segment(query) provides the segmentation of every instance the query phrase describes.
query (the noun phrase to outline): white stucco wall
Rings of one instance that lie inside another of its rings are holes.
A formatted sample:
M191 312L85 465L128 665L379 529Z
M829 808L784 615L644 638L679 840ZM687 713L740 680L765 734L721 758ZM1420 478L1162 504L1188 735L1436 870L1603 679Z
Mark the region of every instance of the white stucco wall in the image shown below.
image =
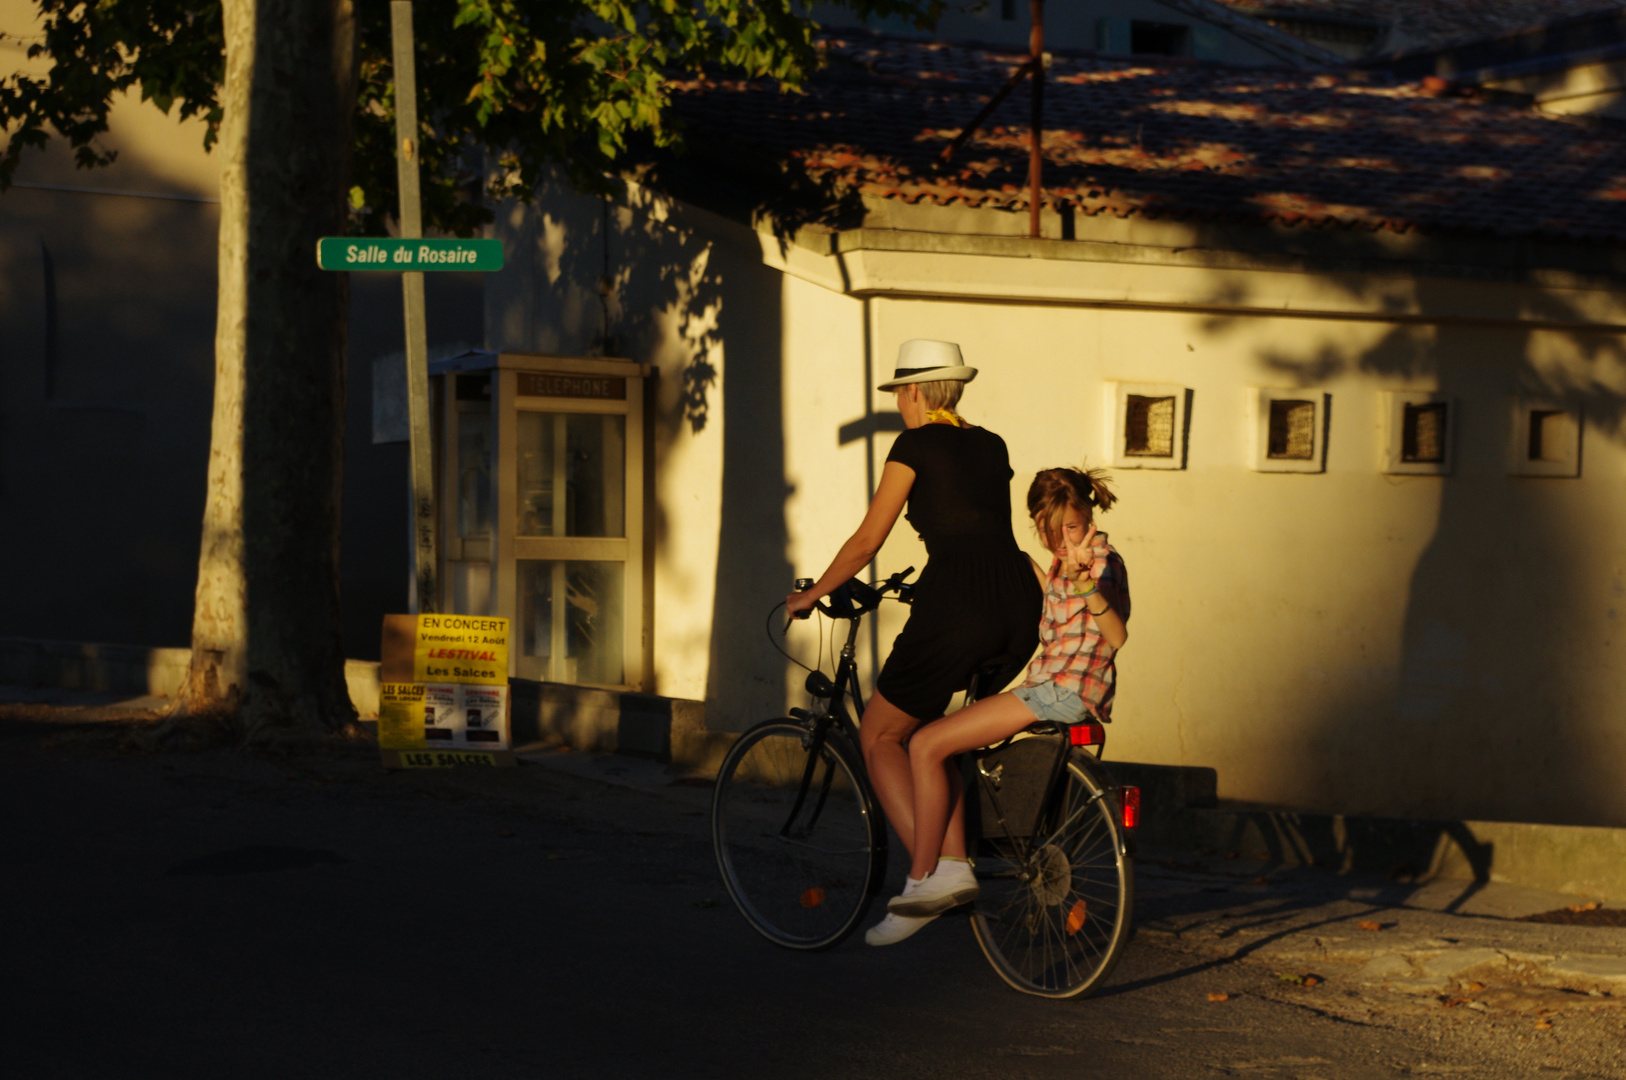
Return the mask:
M1252 41L1217 23L1204 20L1157 0L1075 0L1071 3L1048 5L1045 14L1045 44L1049 50L1096 50L1104 44L1099 32L1102 19L1184 26L1199 40L1187 42L1193 56L1235 64L1253 66L1293 62L1302 55L1290 38L1275 50L1262 47L1256 40L1270 40L1276 32L1260 24ZM1010 18L1003 17L1005 5L997 0L985 4L944 11L932 36L941 41L974 43L1026 50L1031 32L1031 6L1024 0L1010 4ZM845 9L823 4L814 6L813 17L823 25L835 28L862 25L861 20ZM868 26L894 34L918 33L901 17L883 21L869 20ZM1222 18L1228 14L1221 8L1218 13Z
M1489 80L1484 84L1495 89L1532 95L1536 105L1544 111L1563 114L1626 117L1626 64L1619 57L1599 60L1533 75Z
M1593 339L1598 355L1586 359L1571 334L1302 318L1223 320L1196 314L881 301L879 353L914 335L956 339L982 373L967 393L961 412L1006 436L1017 477L1012 490L1017 519L1026 478L1047 465L1102 460L1102 381L1170 382L1193 390L1187 470L1118 470L1114 478L1122 503L1102 520L1130 567L1135 603L1109 754L1131 760L1216 767L1223 796L1303 807L1391 813L1580 820L1626 820L1626 800L1613 778L1626 759L1626 738L1615 719L1626 706L1616 624L1625 608L1619 553L1626 543L1618 494L1626 457L1598 417L1586 431L1582 477L1573 480L1507 476L1510 394L1524 369L1564 358L1559 384L1621 376L1622 339ZM1333 395L1325 474L1259 474L1248 467L1244 423L1247 386L1302 386ZM1456 472L1450 477L1396 477L1378 472L1380 392L1403 389L1445 391L1460 405ZM1025 521L1016 534L1042 559Z
M755 240L743 227L685 208L657 226L648 204L615 220L650 245L624 263L611 256L626 355L660 366L655 649L658 692L706 699L713 730L738 730L767 711L802 701L801 675L762 640L762 621L793 575L817 575L858 521L893 434L872 418L893 411L891 397L868 389L892 368L899 343L918 336L954 339L980 370L961 412L1006 437L1015 471L1012 520L1020 542L1042 559L1021 510L1027 479L1042 466L1102 459L1104 381L1170 382L1192 390L1187 469L1117 471L1121 504L1102 521L1131 568L1135 605L1108 757L1217 768L1222 796L1318 810L1626 824L1626 791L1615 780L1626 761L1626 685L1617 636L1626 604L1626 512L1618 495L1626 464L1617 429L1626 404L1622 293L1558 274L1538 285L1238 268L1081 263L930 252L865 252L830 258ZM1250 469L1245 426L1247 387L1300 387L1332 395L1325 473L1272 475ZM1455 473L1449 477L1389 476L1379 470L1380 393L1387 390L1439 390L1459 403ZM583 287L536 270L525 285L487 296L494 348L590 349ZM1512 394L1521 389L1564 398L1587 409L1581 476L1571 479L1509 476ZM881 575L924 560L919 541L901 520L876 563ZM682 419L682 376L710 363L705 424ZM512 236L536 236L530 220L567 221L556 200L511 218ZM906 612L890 604L875 631L883 654ZM819 646L813 627L795 628L792 649L809 661ZM603 218L591 199L577 204L578 229ZM869 300L843 294L844 281L872 289ZM1040 294L1045 303L1010 302L1021 288ZM861 651L867 679L874 660L867 634Z

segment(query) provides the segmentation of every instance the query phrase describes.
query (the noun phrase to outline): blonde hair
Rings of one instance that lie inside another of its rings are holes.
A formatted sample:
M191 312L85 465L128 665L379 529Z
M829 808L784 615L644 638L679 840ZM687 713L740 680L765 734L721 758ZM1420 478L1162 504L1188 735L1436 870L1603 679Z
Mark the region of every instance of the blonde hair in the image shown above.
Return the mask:
M913 384L920 388L922 399L929 410L944 409L953 410L960 400L965 384L962 380L936 380Z
M1108 474L1102 469L1060 467L1043 470L1036 474L1027 494L1027 506L1040 540L1048 548L1054 549L1054 539L1062 534L1062 520L1068 509L1078 510L1087 525L1093 523L1094 510L1107 510L1117 501L1108 484Z

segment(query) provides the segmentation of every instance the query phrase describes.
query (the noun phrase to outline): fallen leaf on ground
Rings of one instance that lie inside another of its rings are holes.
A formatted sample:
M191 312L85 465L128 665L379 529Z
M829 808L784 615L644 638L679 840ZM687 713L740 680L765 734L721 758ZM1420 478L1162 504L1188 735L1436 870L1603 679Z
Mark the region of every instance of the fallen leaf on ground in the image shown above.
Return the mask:
M1371 920L1366 920L1358 923L1358 928L1362 930L1371 931L1380 931L1384 928L1379 922Z
M1482 991L1486 988L1481 982L1473 981L1466 988L1469 993L1477 993Z
M1222 992L1210 992L1207 996L1209 1002L1226 1002L1229 998L1229 994Z
M1540 1020L1534 1025L1537 1030L1550 1030L1554 1027L1551 1022L1544 1020Z
M1577 913L1592 911L1597 910L1601 907L1601 903L1597 901L1591 901L1580 904L1568 906L1566 910Z
M1441 998L1441 1006L1447 1008L1452 1008L1464 1005L1469 1003L1469 999L1460 997Z
M1315 986L1324 981L1322 977L1314 973L1293 974L1289 973L1278 973L1277 978L1283 982L1310 987Z

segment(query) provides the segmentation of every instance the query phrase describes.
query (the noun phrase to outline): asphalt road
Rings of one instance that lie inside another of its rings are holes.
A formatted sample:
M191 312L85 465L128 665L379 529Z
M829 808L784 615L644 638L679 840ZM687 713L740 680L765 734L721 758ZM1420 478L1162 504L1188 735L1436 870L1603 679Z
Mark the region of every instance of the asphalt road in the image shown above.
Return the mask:
M1330 969L1311 988L1284 980L1280 960L1198 951L1177 933L1142 933L1105 991L1087 1001L1047 1002L1008 991L982 960L965 921L945 918L903 945L875 950L855 939L828 954L789 954L758 939L727 903L710 858L701 789L637 790L535 764L505 771L384 773L366 749L281 758L230 751L149 755L116 748L109 727L75 728L0 710L0 790L6 1008L0 1011L0 1073L12 1078L562 1077L843 1077L1375 1077L1457 1072L1495 1077L1623 1075L1607 1048L1626 1043L1620 1008L1570 1009L1557 1026L1517 1011L1471 1013L1415 996L1376 997ZM1144 920L1221 919L1238 898L1196 876L1148 867ZM609 778L625 766L599 762Z

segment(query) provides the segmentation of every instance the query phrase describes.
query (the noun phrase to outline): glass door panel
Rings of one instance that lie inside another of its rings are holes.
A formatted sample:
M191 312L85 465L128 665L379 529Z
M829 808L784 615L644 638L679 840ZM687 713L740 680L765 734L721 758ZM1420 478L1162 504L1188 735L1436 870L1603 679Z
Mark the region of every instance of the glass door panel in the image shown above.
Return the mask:
M491 524L491 481L490 477L491 423L489 409L478 411L460 409L457 419L457 521L458 537L466 539L489 539Z
M516 532L521 537L625 537L626 415L619 414L524 412L517 413L516 447L517 511Z
M624 564L620 562L546 560L519 560L517 566L518 632L523 676L557 682L615 685L624 682Z

